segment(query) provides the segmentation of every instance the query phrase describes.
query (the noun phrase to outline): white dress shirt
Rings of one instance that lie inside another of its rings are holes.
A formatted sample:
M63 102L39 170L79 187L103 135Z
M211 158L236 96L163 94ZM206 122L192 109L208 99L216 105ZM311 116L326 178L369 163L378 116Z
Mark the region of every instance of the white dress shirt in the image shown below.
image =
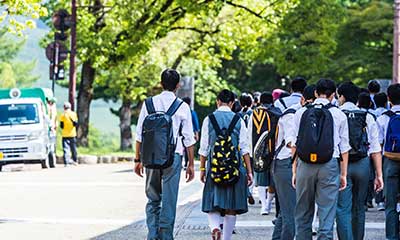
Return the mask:
M369 145L368 154L377 153L377 152L381 152L381 147L379 141L379 133L377 125L373 116L372 115L367 113L366 119L367 127L366 131L367 131ZM361 110L354 103L350 102L347 102L340 106L341 111L342 110L349 110L347 111Z
M284 109L290 108L290 107L299 103L300 103L302 96L302 94L300 93L292 93L291 95L283 98L282 99L281 101L284 101L286 108L283 105L278 98L274 103L274 106L278 108L283 112L286 110Z
M283 140L285 141L285 146L281 149L276 158L279 160L285 159L291 157L291 149L292 148L288 147L289 142L291 146L295 144L295 139L292 137L293 129L294 114L290 113L291 114L286 114L279 119L278 124L278 135L276 143L276 149L277 151ZM297 111L297 110L301 108L301 104L297 104L287 109L293 109Z
M194 138L190 107L185 103L183 103L172 117L173 125L173 134L175 139L178 139L179 131L181 124L182 126L183 144L187 147L194 145L196 142ZM167 112L173 102L176 98L175 93L168 91L163 91L162 93L153 97L153 101L154 107L156 111ZM142 129L144 120L148 114L145 104L143 103L139 117L138 122L136 129L136 141L142 142ZM183 152L183 148L182 144L178 144L175 152L180 154Z
M333 128L334 136L334 149L333 158L339 158L340 153L344 153L348 152L351 148L349 141L349 134L347 118L345 114L339 109L335 107L329 109L332 115L334 123L334 130ZM294 128L292 134L292 139L297 139L298 134L300 125L301 118L303 114L308 108L304 107L299 109L294 116ZM328 99L322 98L317 98L313 104L321 104L326 105L330 103ZM296 144L293 142L292 146Z
M207 116L204 120L202 125L201 136L200 144L199 155L206 157L208 157L209 154L213 146L210 146L209 139L209 119ZM239 137L239 144L242 156L247 154L250 153L249 146L248 138L247 134L247 130L245 122L241 119L240 120L239 119L240 123L241 124ZM222 106L217 109L217 111L227 112L231 112L230 108L226 106Z
M377 124L379 132L379 143L382 144L383 144L386 138L386 135L390 117L386 115L381 115L377 120ZM400 105L396 105L391 108L391 111L396 112L400 112Z
M383 107L380 107L374 110L372 110L372 111L376 117L377 118L381 116L384 112L388 111L387 109Z

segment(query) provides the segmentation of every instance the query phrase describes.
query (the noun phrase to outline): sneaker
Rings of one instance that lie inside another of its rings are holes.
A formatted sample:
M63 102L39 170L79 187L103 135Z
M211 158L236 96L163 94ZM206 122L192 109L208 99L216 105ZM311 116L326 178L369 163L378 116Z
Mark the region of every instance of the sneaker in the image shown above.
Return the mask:
M252 195L251 194L248 198L248 202L250 205L254 205L255 203L255 201Z
M270 214L270 210L261 208L260 213L260 215L269 215Z
M384 202L381 202L377 204L377 210L380 211L384 211L385 210L385 206Z
M214 230L213 228L212 235L212 240L220 240L221 238L221 230L217 228L215 228Z

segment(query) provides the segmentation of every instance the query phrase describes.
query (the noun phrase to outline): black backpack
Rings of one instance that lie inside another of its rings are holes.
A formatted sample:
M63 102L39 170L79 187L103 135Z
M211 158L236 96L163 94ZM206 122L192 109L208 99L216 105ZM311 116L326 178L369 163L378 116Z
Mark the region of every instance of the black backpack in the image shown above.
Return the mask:
M300 121L299 130L296 145L296 153L302 161L307 163L320 164L325 163L331 160L334 152L334 123L332 115L329 109L335 106L331 104L326 105L318 104L306 106L307 110L303 114Z
M181 99L176 98L170 107L167 112L156 112L152 98L147 98L145 103L148 114L143 123L142 138L140 153L140 160L145 168L154 169L164 169L170 167L174 160L174 156L176 148L176 142L173 133L173 124L172 117L183 103Z
M253 149L253 167L254 171L259 172L263 172L269 169L274 158L275 154L275 147L276 139L278 131L278 122L281 115L280 109L271 106L267 107L262 106L254 110L252 119L253 123L252 139Z
M236 114L233 118L227 130L226 128L221 129L219 126L214 114L208 116L211 124L217 136L213 149L210 167L211 167L211 178L213 182L217 185L225 187L233 185L238 182L240 176L239 171L240 163L237 154L239 150L232 142L232 138L231 136L237 123L240 119L240 116Z
M364 111L360 110L355 110L351 111L346 110L342 111L346 114L348 120L349 136L349 140L351 148L349 155L349 161L354 162L358 161L368 156L369 143L368 140L367 127L366 118L368 113Z

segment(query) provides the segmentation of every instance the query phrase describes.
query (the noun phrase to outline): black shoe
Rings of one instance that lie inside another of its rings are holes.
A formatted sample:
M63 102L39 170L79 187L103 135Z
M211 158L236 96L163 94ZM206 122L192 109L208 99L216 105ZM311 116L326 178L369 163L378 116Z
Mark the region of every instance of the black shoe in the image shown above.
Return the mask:
M275 225L276 223L276 219L274 219L273 221L272 219L272 224Z
M255 203L255 201L252 195L251 194L248 198L248 202L250 205L254 205Z
M374 208L372 201L368 201L367 203L367 207L370 208Z

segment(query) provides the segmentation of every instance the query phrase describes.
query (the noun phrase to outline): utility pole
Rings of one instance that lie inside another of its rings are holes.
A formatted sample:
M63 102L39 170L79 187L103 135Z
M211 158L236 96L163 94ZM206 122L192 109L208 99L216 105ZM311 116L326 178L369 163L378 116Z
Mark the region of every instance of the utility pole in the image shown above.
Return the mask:
M76 81L76 64L75 60L76 52L76 37L77 15L77 11L76 0L71 0L71 20L72 24L71 29L71 44L70 59L69 80L69 101L71 104L71 108L74 112L75 108L75 103Z
M394 11L395 9L394 18L394 32L393 53L393 71L392 82L395 83L400 83L400 51L400 35L399 37L400 31L400 0L395 0L394 3Z

